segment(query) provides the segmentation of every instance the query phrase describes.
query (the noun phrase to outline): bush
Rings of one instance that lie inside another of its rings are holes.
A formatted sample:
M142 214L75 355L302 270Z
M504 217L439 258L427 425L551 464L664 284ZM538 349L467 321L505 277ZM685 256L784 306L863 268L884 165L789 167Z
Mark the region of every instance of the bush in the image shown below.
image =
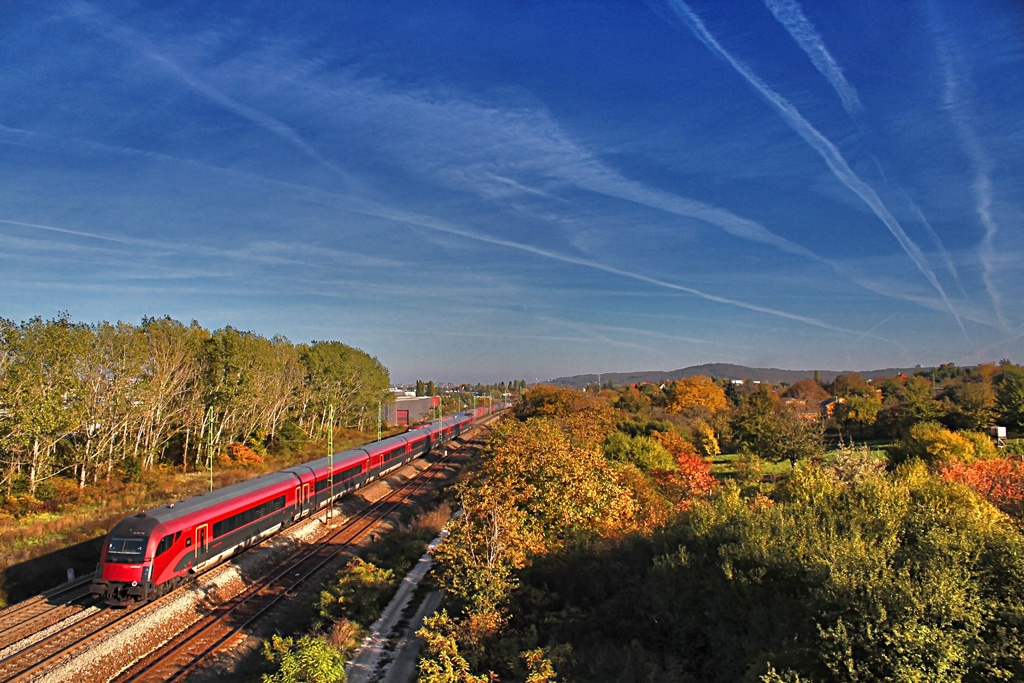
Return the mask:
M229 460L242 465L259 464L263 463L263 457L255 452L252 448L244 444L238 443L231 443L227 449L227 455Z
M387 600L398 586L398 582L393 571L380 568L373 564L357 557L350 561L346 568L338 574L333 585L320 593L317 608L320 624L325 625L344 617L360 624L368 625L376 619Z
M143 472L143 465L140 458L133 456L127 456L119 463L117 468L120 473L120 478L123 483L137 483L141 481Z
M277 668L273 674L263 674L262 683L344 683L346 679L344 668L345 661L340 652L331 646L324 637L304 636L295 641L292 637L283 638L275 634L270 641L264 641L263 656Z
M954 433L935 422L921 422L911 427L908 434L890 450L890 461L895 465L917 458L921 460L934 470L956 462L970 463L979 459L979 449L983 457L989 457L995 453L990 451L991 445L987 437L980 435L982 439L968 435L971 433ZM981 444L981 439L987 443Z
M309 441L305 433L294 420L287 420L278 431L274 439L274 445L279 452L286 453L296 452L304 444Z
M604 455L611 461L631 463L637 465L642 471L649 472L656 470L676 470L676 462L671 453L655 439L647 436L631 437L619 431L611 433L604 444Z

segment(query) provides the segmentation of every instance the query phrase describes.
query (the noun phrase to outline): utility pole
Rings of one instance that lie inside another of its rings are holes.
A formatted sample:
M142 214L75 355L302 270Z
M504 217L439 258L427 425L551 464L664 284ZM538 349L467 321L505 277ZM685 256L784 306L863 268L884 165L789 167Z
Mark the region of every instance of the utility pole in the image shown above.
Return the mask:
M207 413L208 434L207 449L207 463L209 474L209 489L212 493L213 487L213 466L214 444L214 434L213 425L214 407L209 405Z
M325 521L330 519L333 505L334 482L333 479L333 432L334 406L333 403L329 405L329 413L327 443L328 455L328 480L329 484L328 491L328 503L325 517ZM314 496L316 495L314 490Z
M378 401L378 409L377 432L377 442L381 441L382 435L382 401Z

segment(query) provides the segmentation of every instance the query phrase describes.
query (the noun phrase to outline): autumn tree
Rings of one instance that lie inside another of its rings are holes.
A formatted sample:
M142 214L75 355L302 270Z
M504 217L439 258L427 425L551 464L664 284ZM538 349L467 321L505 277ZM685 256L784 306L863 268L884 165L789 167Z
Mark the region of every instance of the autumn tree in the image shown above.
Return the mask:
M876 393L874 387L858 373L843 373L836 376L830 386L831 395L845 398L851 396L874 396Z
M728 407L728 402L723 389L707 376L699 375L678 380L672 386L671 398L666 409L671 413L685 412L694 416L709 416Z
M804 379L796 382L785 389L782 393L782 398L803 402L809 405L816 405L828 399L830 395L819 383L811 379Z
M996 458L988 460L981 460L970 463L959 461L951 462L941 468L941 474L946 480L961 483L971 488L981 496L1004 511L1017 517L1024 515L1024 465L1021 461L1007 458Z

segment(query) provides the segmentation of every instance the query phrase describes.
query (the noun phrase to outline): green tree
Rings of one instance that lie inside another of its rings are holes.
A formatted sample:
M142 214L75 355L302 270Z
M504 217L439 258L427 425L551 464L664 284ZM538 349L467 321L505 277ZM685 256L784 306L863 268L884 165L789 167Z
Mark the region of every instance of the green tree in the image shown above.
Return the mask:
M139 427L141 436L138 440L148 467L163 455L173 441L178 440L183 466L189 462L190 449L199 450L199 435L205 411L201 370L203 347L211 334L194 321L188 326L168 317L160 318L143 318L141 328L148 345L148 355L142 370L143 381L138 394L145 411L145 423Z
M114 463L126 457L135 457L140 445L138 436L142 434L147 421L142 399L144 384L143 368L148 354L147 340L141 331L128 323L119 322L115 325L104 322L93 327L78 363L78 374L81 384L81 423L75 427L80 437L76 443L74 468L77 472L79 486L84 487L91 472L94 482L100 470L109 476ZM130 434L136 438L125 439L124 434Z
M1002 371L998 381L997 394L997 405L1000 418L1007 426L1020 430L1024 430L1024 368L1010 363L1004 363L1000 365Z
M379 615L384 597L389 597L397 588L398 582L392 570L384 569L357 557L350 561L344 570L340 572L333 583L326 590L321 591L318 606L320 622L326 625L343 617L368 627Z
M954 433L935 422L922 422L912 426L906 436L890 449L889 458L895 465L917 457L933 469L956 462L970 463L982 457L995 455L988 438L981 434L980 445L965 433ZM979 453L979 445L985 450Z
M800 460L818 455L824 451L821 422L801 418L792 410L778 402L767 387L763 385L757 391L747 397L733 420L733 431L735 439L745 451L772 462L788 461L794 466Z
M753 680L773 667L808 680L977 681L1022 679L1024 672L1024 541L1013 523L966 487L947 483L916 465L889 475L869 472L844 482L824 468L801 468L780 488L771 503L753 505L740 497L737 487L726 486L709 504L699 503L667 532L651 575L652 619L660 628L647 636L670 652L687 652L686 670L692 680L719 681Z
M81 414L82 385L78 374L80 358L84 356L91 335L87 327L71 322L65 314L49 322L36 317L16 327L5 323L4 340L4 411L0 412L0 432L7 455L6 476L9 491L15 471L26 468L28 492L34 494L39 481L53 475L56 470L55 453L57 444L82 423Z
M630 436L617 430L608 436L604 446L604 454L611 461L631 463L648 473L657 470L668 471L675 470L677 466L674 456L658 441L648 436Z
M993 424L997 413L996 394L991 382L965 377L954 382L947 390L948 414L946 422L955 429L976 430L985 429Z
M305 374L300 412L309 437L323 432L328 419L330 404L335 406L335 427L353 427L359 429L376 420L379 403L387 399L390 380L387 369L375 358L362 351L339 342L315 342L299 347L299 355Z
M898 400L898 404L894 412L894 425L897 436L905 435L912 426L921 422L936 421L942 417L944 412L940 403L935 397L932 384L922 376L915 376L906 379L898 388L896 396Z

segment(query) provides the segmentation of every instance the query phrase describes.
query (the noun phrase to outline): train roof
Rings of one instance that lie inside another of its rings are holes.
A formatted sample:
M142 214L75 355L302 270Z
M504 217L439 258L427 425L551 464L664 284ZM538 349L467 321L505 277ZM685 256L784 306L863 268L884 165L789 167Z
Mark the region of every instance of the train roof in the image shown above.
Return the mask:
M295 481L295 475L286 471L279 471L262 475L252 479L191 497L140 513L144 517L152 518L162 524L220 504L230 502L238 498L267 489L273 489Z
M343 470L350 466L363 461L367 459L367 453L361 448L337 453L333 455L332 469L336 472ZM281 472L294 472L298 474L305 473L308 468L315 472L327 469L329 462L329 458L325 455L323 458L293 466Z

